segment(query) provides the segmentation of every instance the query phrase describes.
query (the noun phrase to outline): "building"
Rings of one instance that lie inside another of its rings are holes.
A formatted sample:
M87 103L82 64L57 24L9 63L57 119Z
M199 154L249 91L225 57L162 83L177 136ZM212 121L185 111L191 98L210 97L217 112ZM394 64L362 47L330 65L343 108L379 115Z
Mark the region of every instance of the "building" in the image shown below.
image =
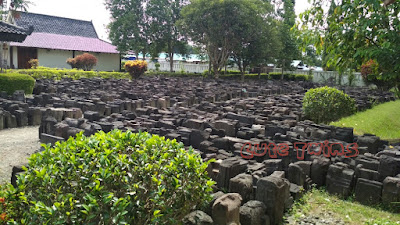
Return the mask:
M22 69L29 68L28 60L33 59L38 59L41 66L56 68L72 68L66 62L67 59L87 52L97 57L98 61L97 65L93 70L106 71L120 71L120 55L116 47L106 41L100 40L91 21L86 21L59 17L39 14L25 12L9 13L8 21L27 30L31 25L34 31L22 43L14 42L10 42L9 53L9 67ZM14 14L18 16L9 16Z

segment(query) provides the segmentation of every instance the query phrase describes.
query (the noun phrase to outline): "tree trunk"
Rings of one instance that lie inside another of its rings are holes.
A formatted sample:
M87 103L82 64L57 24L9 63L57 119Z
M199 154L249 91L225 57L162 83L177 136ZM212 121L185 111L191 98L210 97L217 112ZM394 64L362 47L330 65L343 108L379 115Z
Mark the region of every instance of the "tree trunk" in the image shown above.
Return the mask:
M219 72L220 72L218 68L218 63L217 62L213 62L214 77L214 78L218 79L219 77Z
M209 67L208 76L211 77L211 72L212 66L210 56L209 59Z
M140 53L136 52L135 53L136 60L139 60L139 54Z
M283 81L284 75L284 70L285 64L285 60L283 60L282 67L281 81L282 79Z
M168 53L170 60L170 72L174 72L173 67L174 62L173 61L174 54L172 45L170 44L168 44Z

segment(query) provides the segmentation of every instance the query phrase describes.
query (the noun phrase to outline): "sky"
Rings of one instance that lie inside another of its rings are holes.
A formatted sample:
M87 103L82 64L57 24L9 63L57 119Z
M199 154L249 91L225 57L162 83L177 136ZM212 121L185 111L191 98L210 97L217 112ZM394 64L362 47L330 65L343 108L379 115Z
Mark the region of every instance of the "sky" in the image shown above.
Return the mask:
M56 16L77 19L89 21L92 21L98 34L99 38L104 40L109 41L108 37L108 33L106 27L110 21L110 14L106 8L104 4L105 0L30 0L33 4L28 8L28 12L37 13ZM307 0L296 0L295 10L297 15L307 9L310 5Z

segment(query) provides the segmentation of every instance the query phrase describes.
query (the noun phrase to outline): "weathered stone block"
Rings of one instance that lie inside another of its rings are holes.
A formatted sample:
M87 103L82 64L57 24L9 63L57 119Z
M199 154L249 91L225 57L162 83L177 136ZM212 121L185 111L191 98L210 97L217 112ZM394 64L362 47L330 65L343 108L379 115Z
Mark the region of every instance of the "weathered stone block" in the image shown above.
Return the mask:
M242 200L241 196L239 194L235 193L230 193L222 196L215 201L213 205L212 212L212 217L215 225L240 224L240 216L239 212Z
M332 194L336 194L342 196L346 198L351 194L352 189L354 185L354 174L355 174L354 170L348 169L348 165L343 163L335 163L337 164L330 165L328 171L326 179L326 187L328 192Z
M244 160L239 158L229 158L227 159L222 161L219 167L219 173L217 177L217 186L220 188L228 189L229 185L230 179L236 176L241 173L245 172L247 168L247 161Z
M282 222L283 214L285 207L285 200L290 196L289 189L289 185L284 179L277 177L272 176L268 176L260 179L257 183L256 200L263 202L266 206L267 215L269 215L271 224L276 225L274 224L279 224Z
M376 204L380 202L381 200L382 187L382 183L380 182L368 180L363 178L359 178L358 180L357 178L357 183L355 189L355 196L356 200L364 204Z
M249 201L244 204L244 205L240 207L240 221L241 225L266 225L270 224L269 217L265 214L266 212L266 208L265 204L259 201L258 201L252 200L254 201Z
M211 217L204 212L199 210L197 210L193 212L184 217L183 222L184 225L213 225L213 221Z
M311 169L310 176L312 180L317 186L318 187L325 185L326 177L330 163L330 160L326 158L322 157L319 157L314 159L312 165L311 164Z
M242 197L244 202L246 202L253 199L253 179L252 175L242 173L230 179L229 188L229 192L234 193L239 193Z

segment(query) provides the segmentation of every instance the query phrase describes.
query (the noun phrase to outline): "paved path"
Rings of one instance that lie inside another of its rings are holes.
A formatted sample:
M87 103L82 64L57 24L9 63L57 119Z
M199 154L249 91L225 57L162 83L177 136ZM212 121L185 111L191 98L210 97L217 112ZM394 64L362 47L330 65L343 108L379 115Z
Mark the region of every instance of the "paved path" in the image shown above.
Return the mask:
M28 162L27 158L33 153L40 148L39 137L38 138L39 128L40 127L36 126L34 127L30 127L20 128L1 130L0 133L0 184L7 182L10 182L12 169L13 166Z

